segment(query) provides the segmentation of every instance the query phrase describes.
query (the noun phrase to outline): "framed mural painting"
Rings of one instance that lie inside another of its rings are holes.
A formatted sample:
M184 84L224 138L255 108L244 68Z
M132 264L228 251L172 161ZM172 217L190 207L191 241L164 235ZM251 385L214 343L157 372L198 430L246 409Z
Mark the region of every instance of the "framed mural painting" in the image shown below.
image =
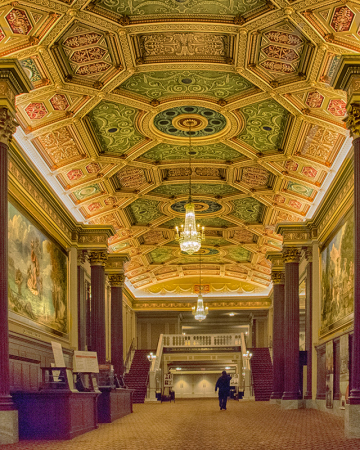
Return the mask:
M67 337L68 333L68 259L67 255L60 246L56 244L44 234L12 204L8 202L8 296L10 313L16 313L16 319L36 328L61 337Z
M321 324L319 333L321 337L342 327L349 323L353 319L354 297L354 224L353 211L350 212L332 237L326 244L321 253L320 261L321 265L320 269L322 290L321 295Z

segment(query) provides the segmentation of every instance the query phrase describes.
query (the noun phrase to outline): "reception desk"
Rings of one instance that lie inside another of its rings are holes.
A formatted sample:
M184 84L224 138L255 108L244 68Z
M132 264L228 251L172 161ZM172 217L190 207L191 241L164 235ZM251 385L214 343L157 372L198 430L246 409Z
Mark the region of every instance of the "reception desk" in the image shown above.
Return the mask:
M110 423L128 414L132 413L132 398L133 390L129 389L124 389L120 388L116 389L106 388L100 388L101 394L98 399L98 423Z
M46 390L37 392L18 392L12 395L18 409L19 419L19 439L67 440L97 428L97 399L100 394L93 392L77 392L57 390L51 391Z

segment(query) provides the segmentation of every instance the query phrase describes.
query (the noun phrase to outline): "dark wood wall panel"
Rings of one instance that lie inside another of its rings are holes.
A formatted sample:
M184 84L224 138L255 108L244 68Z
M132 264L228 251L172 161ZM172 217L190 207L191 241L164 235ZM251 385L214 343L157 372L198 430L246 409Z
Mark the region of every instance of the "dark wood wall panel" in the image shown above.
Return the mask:
M22 391L37 391L41 382L41 367L49 367L54 361L51 344L20 334L10 332L9 341L10 365L10 388L11 392ZM72 351L64 348L63 350L65 362L68 367L72 368Z

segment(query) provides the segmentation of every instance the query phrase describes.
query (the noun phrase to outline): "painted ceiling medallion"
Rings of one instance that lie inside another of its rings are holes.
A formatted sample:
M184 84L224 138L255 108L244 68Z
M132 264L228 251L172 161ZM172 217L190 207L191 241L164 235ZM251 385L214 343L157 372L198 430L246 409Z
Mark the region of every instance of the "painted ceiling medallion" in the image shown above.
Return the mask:
M202 200L194 199L193 201L195 209L196 214L209 214L217 212L221 210L222 206L219 204L215 202L207 200ZM185 212L185 206L187 202L188 201L184 200L175 203L171 205L171 209L176 212L184 214Z
M155 116L154 120L154 124L157 129L163 133L172 136L187 138L190 136L195 138L198 137L210 136L216 134L225 128L227 122L225 117L221 114L213 110L207 108L196 106L182 106L169 109L162 112ZM189 129L189 121L191 121L191 132Z

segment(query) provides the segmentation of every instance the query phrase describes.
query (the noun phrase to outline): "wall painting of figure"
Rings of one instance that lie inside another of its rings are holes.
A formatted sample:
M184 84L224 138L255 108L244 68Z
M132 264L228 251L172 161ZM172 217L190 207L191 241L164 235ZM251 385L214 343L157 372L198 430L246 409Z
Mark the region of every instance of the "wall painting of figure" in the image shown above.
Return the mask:
M326 246L321 254L321 283L322 287L321 310L321 322L320 337L343 326L353 318L354 296L354 222L352 211L345 222Z
M8 275L9 291L9 309L16 314L27 318L36 323L43 329L59 336L65 336L68 332L67 278L68 258L61 248L42 233L21 213L9 202L8 206L9 220L8 239L9 245Z

